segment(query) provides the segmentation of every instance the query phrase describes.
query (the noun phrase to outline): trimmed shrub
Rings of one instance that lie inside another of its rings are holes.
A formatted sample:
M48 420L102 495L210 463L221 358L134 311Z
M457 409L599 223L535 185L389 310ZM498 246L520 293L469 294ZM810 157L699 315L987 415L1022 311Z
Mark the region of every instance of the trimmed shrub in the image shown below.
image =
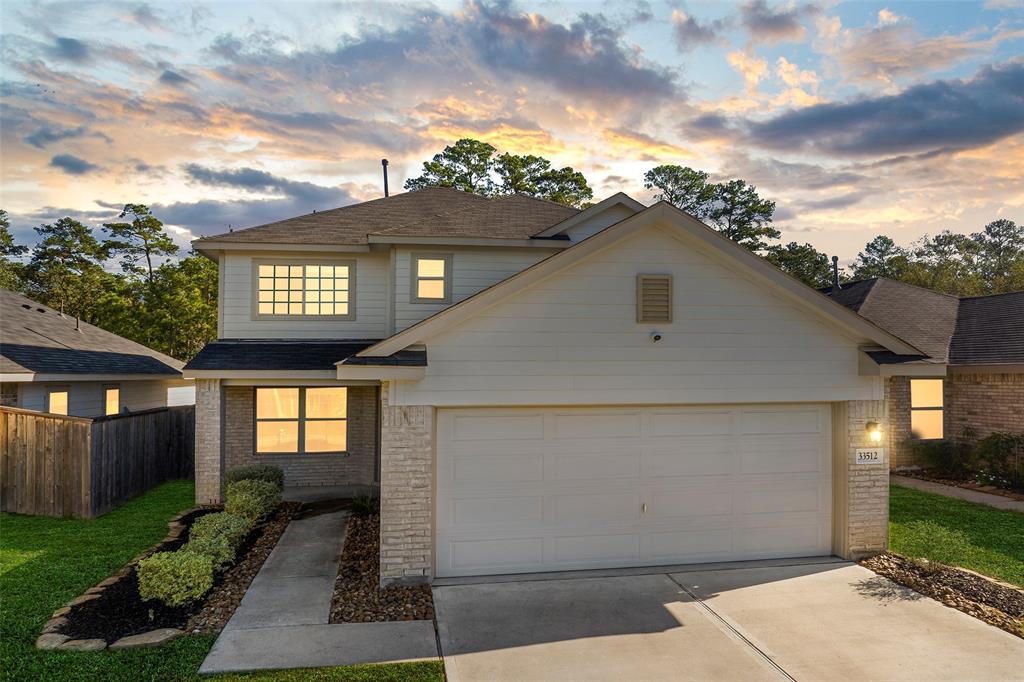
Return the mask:
M1003 433L992 433L976 443L975 450L981 475L1000 487L1020 489L1024 486L1024 435L1015 435Z
M968 428L961 432L960 438L940 440L927 440L911 439L908 443L912 451L926 463L927 468L933 470L941 476L955 480L964 478L969 472L973 471L976 458L974 450L970 442L972 433Z
M225 511L229 514L241 517L255 524L263 519L276 508L281 499L281 491L275 484L265 481L247 479L228 484L226 493Z
M369 516L379 512L379 499L366 495L353 497L350 508L351 512L354 516L363 517Z
M187 550L211 557L216 570L220 570L234 562L238 547L252 528L252 524L247 519L223 512L204 516L197 520L191 528Z
M165 552L157 553L140 561L136 568L138 579L140 597L144 600L156 599L171 607L177 607L198 600L212 587L214 572L214 561L208 556L182 549L174 552Z
M268 465L250 465L229 469L225 475L225 483L229 485L236 482L244 480L255 480L266 481L274 484L279 490L283 490L284 480L284 471L279 467Z

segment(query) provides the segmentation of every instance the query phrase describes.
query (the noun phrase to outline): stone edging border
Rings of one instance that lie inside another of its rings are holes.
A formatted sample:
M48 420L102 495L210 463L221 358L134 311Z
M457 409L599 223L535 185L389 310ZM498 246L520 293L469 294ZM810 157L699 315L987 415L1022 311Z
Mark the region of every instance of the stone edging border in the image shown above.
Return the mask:
M109 647L104 639L72 639L60 631L68 622L67 616L75 606L97 599L105 589L126 577L138 562L154 553L165 543L178 539L185 529L185 525L180 522L182 518L197 511L210 508L206 506L196 506L183 511L171 518L168 523L169 531L165 537L127 563L113 574L54 611L50 618L43 626L42 633L36 641L36 648L43 650L80 651L99 651ZM171 628L162 628L121 638L110 644L109 648L114 650L118 649L160 646L185 635L185 631Z

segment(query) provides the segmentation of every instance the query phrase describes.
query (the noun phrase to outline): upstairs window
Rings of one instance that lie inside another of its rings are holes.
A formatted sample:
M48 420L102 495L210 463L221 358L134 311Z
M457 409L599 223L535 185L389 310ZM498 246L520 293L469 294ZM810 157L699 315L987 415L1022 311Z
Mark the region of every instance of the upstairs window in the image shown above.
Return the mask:
M415 303L446 303L451 301L451 283L452 255L424 254L415 254L412 260L413 273L411 299Z
M911 401L911 431L914 437L922 439L940 439L944 438L943 423L943 379L910 379Z
M283 387L279 388L256 388L255 437L256 452L262 454L340 453L347 450L347 389L343 387Z
M258 264L256 293L257 297L257 316L269 318L290 317L318 317L351 318L354 308L352 297L354 273L354 263L348 262L325 264Z

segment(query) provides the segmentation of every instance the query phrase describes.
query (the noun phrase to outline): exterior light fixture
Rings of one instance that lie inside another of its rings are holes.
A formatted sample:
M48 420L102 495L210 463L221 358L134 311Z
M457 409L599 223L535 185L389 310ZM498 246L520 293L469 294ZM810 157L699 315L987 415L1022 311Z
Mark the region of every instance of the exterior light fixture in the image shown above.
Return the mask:
M874 421L871 421L866 423L866 432L869 440L873 443L880 443L882 439L882 430L880 424Z

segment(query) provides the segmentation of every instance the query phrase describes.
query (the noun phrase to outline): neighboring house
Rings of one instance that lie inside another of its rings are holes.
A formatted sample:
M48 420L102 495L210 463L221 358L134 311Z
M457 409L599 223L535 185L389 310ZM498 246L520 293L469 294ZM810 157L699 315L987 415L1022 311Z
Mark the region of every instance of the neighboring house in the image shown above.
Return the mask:
M829 296L884 329L919 348L923 354L907 356L884 352L869 353L878 365L880 376L885 378L890 405L890 465L894 468L920 465L906 444L909 438L934 439L959 437L967 427L980 438L994 432L1024 433L1024 291L993 295L961 298L883 278L876 278L844 284L839 291L825 290Z
M11 291L0 289L0 405L43 412L89 418L161 407L168 405L168 390L193 383L182 379L182 363L168 356L42 305Z
M283 466L287 485L380 486L382 584L451 576L821 555L856 557L886 549L889 466L874 456L889 424L884 378L868 351L921 356L920 349L794 279L666 202L646 207L620 193L582 211L519 195L490 200L448 189L426 189L198 240L193 247L220 263L219 338L185 366L185 375L197 380L196 501L217 502L225 469L257 461Z

